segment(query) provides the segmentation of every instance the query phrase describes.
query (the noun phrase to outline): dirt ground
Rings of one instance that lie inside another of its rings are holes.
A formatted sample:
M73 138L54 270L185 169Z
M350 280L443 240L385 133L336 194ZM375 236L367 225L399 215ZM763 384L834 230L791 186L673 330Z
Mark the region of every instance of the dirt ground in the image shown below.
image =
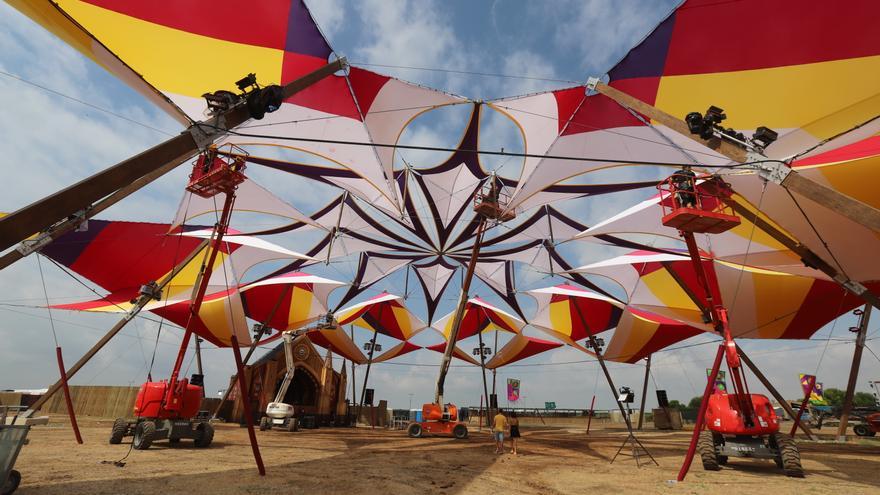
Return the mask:
M806 479L787 479L771 461L732 460L721 472L704 472L697 458L685 483L673 483L685 453L689 432L646 431L638 435L660 464L637 468L631 457L620 457L612 464L608 463L625 437L621 430L598 430L588 436L581 429L524 428L518 455L494 455L489 433L474 431L465 442L444 438L410 439L401 431L358 429L320 429L290 433L281 431L257 432L267 471L265 478L257 474L245 429L234 425L219 425L211 449L194 449L188 440L173 448L161 441L147 451L131 451L122 468L101 462L122 459L129 451L129 444L107 445L111 421L80 418L85 445L76 445L71 431L61 418L53 417L51 424L34 428L16 466L24 478L17 494L171 494L362 493L438 495L481 493L521 494L618 493L774 493L879 493L880 481L880 440L861 440L843 444L801 442Z

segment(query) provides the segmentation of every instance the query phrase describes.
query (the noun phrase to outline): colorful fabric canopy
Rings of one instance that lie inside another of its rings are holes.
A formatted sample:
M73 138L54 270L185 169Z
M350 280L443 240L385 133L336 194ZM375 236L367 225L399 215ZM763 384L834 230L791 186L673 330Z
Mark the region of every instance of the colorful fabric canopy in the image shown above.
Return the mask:
M124 312L130 309L141 285L161 279L205 239L210 231L169 232L169 224L122 222L90 220L86 230L65 234L42 250L43 254L108 291L108 295L100 299L53 306L58 309L105 312ZM193 322L197 334L218 346L229 345L231 336L234 332L243 346L251 341L238 288L238 278L253 266L264 261L280 259L310 258L257 238L232 234L225 237L221 244L198 320ZM189 321L189 303L207 247L205 248L165 286L162 299L148 303L145 309L155 312L184 327Z
M453 357L457 358L461 360L477 366L481 364L468 354L463 351L456 345L453 351ZM440 343L438 344L424 347L424 348L443 354L445 350L447 343Z
M627 307L623 312L611 338L603 351L603 358L618 362L635 363L652 354L674 344L703 333L703 330L656 314L641 311L633 307Z
M352 324L380 333L399 340L409 340L413 335L426 328L425 324L405 307L400 296L386 293L382 293L366 301L342 310L336 315L339 325Z
M391 360L417 350L422 349L422 347L407 341L403 341L372 360L373 364Z
M252 319L267 325L279 331L298 329L314 321L328 312L327 299L331 291L346 284L301 272L291 272L282 275L269 278L244 286L241 290L242 297L247 315Z
M861 300L849 294L835 283L810 277L794 275L720 261L703 259L703 264L714 300L727 308L733 337L772 339L807 339L828 322L860 304ZM706 307L706 297L697 280L690 257L637 251L617 258L577 268L578 273L604 276L618 283L628 295L628 306L696 327L712 330L704 321L700 306Z
M333 328L312 329L305 334L310 340L314 344L325 348L357 364L365 364L368 360L361 352L356 345L340 326Z
M493 330L506 331L513 333L519 333L525 323L516 317L490 304L478 296L467 301L459 330L458 340L462 340L482 332ZM454 311L435 322L432 327L436 329L448 340L451 333L455 313Z
M589 335L596 335L617 326L623 312L624 304L614 299L567 284L562 284L556 286L532 290L528 292L536 299L538 308L536 314L530 321L532 325L550 334L560 340L579 349L584 350L577 342L588 338Z
M538 304L536 316L530 321L532 325L575 348L590 355L596 354L576 341L587 339L590 333L594 335L614 329L609 340L603 350L603 357L612 361L634 363L650 354L670 345L700 334L704 331L675 320L627 306L614 299L569 285L560 285L529 291L530 295L534 296Z
M521 334L517 334L486 363L485 367L489 369L493 369L522 360L540 353L561 347L563 344L525 336Z

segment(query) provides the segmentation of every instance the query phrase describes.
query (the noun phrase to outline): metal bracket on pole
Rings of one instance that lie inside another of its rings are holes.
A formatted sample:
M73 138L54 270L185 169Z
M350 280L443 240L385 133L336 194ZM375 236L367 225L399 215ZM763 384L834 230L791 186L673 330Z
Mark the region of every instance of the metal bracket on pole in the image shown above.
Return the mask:
M750 162L759 176L766 181L772 182L778 185L782 185L783 181L792 173L792 168L781 161L769 160L767 157L756 152L749 152L747 156L747 161Z
M44 231L38 234L35 238L24 240L14 249L23 256L27 256L35 252L39 251L44 247L52 242L55 238L54 231L58 224ZM83 209L70 216L69 218L59 223L60 224L65 224L69 223L78 227L80 225L88 219L87 213L87 209Z

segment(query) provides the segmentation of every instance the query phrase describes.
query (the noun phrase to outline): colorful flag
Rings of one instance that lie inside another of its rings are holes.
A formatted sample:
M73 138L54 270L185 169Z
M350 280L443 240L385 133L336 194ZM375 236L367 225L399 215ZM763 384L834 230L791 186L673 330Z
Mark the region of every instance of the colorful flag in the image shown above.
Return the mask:
M713 393L727 393L726 382L726 372L719 370L718 374L716 378ZM711 375L712 369L706 369L707 378Z
M823 390L823 386L821 383L815 382L816 378L814 375L799 374L799 376L803 391L805 395L809 393L810 397L809 402L813 405L828 405L824 398ZM810 382L814 382L812 388L810 386Z
M519 400L520 394L520 379L507 378L507 394L509 402L515 402Z

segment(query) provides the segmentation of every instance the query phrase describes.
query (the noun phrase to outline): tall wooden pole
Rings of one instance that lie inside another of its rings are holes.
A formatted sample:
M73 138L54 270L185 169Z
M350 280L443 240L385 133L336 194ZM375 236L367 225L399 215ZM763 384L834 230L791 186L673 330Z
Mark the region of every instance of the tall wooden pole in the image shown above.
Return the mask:
M696 447L699 437L704 425L706 411L708 404L708 399L714 388L720 367L725 348L723 344L718 347L716 356L710 374L709 374L694 427L690 444L684 461L677 476L677 481L683 481L691 465L696 451Z
M239 388L242 398L242 403L245 420L253 455L258 468L258 471L261 476L265 476L265 468L261 456L254 429L253 418L251 410L251 401L250 392L247 386L244 374L244 369L237 338L233 332L231 339L231 344L236 365Z
M846 392L838 430L838 441L845 441L848 424L849 415L851 411L853 399L859 371L860 363L866 339L867 326L869 322L872 309L871 305L865 305L861 315L855 343L855 348Z
M483 352L484 348L482 336L482 331L478 331L478 335L480 354L480 364L482 373L482 377L484 392L487 401L489 401L487 381L486 375L485 360L485 355ZM491 407L491 403L489 403L487 409L488 414L486 418L490 417L492 411Z
M632 432L632 425L624 407L621 402L617 400L618 391L607 368L603 355L593 333L590 329L582 312L579 306L573 300L569 303L574 306L580 320L583 326L587 331L590 344L604 374L607 382L612 392L612 396L624 420L628 430Z
M375 350L377 336L379 332L378 328L374 328L374 334L370 342L370 348L365 376L362 388L362 392L358 410L358 420L365 400L365 395L368 382L368 379ZM376 320L376 326L381 325L381 318L385 303L379 303L378 314ZM371 402L371 411L374 406Z
M644 381L639 412L639 417L637 429L642 430L644 414L645 407L648 388L652 354L647 357Z
M355 372L355 363L353 359L351 362L351 372L352 376L351 380L352 390L352 405L354 405L356 400L356 395ZM353 343L354 342L353 325L350 325L350 337Z
M72 400L68 384L67 376L65 371L65 367L63 361L62 350L60 346L56 346L56 356L61 378L62 385L71 426L74 432L76 440L78 444L83 444L83 442L78 425Z
M358 410L358 421L360 418L361 412L365 401L365 397L371 365L374 353L376 340L379 331L374 331L374 334L370 342L370 347L364 381L362 387L362 391L359 403ZM373 404L371 404L372 409Z
M195 339L195 355L197 367L197 371L199 375L203 375L203 369L200 342L201 344L201 338L197 337Z

